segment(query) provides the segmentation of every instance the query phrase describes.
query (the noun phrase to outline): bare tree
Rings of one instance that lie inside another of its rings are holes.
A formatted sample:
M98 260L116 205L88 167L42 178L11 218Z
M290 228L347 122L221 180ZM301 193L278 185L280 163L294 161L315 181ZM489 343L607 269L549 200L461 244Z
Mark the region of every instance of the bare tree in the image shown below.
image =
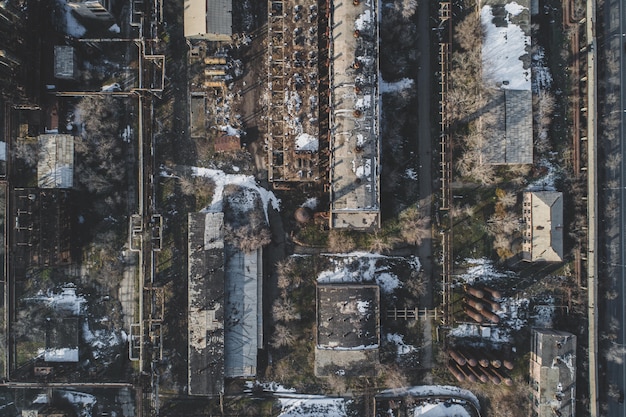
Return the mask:
M328 247L329 251L336 252L350 252L356 249L356 243L352 237L346 233L342 231L336 230L331 230L328 237Z
M407 243L413 245L420 245L425 238L431 236L431 231L428 227L430 223L430 217L423 215L416 206L412 206L400 213L399 218L401 229L400 233L403 240Z
M272 307L272 312L274 320L278 321L287 322L299 319L300 315L296 312L294 307L291 301L287 300L277 299L274 303Z
M281 324L277 324L273 335L271 344L273 348L278 348L282 347L291 346L295 343L296 339L294 335L290 329L286 326Z
M370 246L369 248L371 252L380 253L386 252L393 249L393 244L390 238L382 235L376 230L372 236L371 235L370 242Z

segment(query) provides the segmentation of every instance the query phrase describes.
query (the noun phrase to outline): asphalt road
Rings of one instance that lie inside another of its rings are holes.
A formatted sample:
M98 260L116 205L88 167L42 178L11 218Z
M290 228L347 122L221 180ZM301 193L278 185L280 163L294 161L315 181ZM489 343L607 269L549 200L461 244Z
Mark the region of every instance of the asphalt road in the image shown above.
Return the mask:
M626 261L624 252L626 243L626 87L626 55L625 50L626 34L626 0L609 0L604 3L604 9L598 10L598 17L604 21L600 35L600 53L609 59L613 53L619 65L613 70L607 65L602 81L609 82L619 83L619 100L611 107L600 108L600 120L619 111L619 123L612 129L606 124L602 127L606 133L600 135L598 144L601 150L598 163L600 178L605 177L599 184L600 207L611 207L610 200L617 198L616 214L612 210L600 209L599 239L600 279L603 278L602 270L607 271L604 280L608 290L617 296L612 300L607 299L601 291L599 295L600 319L600 374L599 382L600 401L609 405L605 415L612 417L623 417L626 413L625 405L614 396L606 394L621 392L622 398L626 385L626 348L626 309L625 305L626 289ZM621 162L614 168L605 163L612 154L621 155ZM615 130L616 140L610 140L610 130ZM602 102L607 98L601 94L598 99Z

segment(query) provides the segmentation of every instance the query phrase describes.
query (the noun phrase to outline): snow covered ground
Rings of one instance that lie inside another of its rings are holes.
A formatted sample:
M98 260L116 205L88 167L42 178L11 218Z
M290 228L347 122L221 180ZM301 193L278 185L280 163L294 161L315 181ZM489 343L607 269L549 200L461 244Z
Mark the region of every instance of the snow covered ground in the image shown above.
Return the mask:
M514 274L510 272L503 272L496 269L492 260L482 257L484 258L466 258L464 262L467 268L466 272L457 276L457 278L460 282L471 284L477 281L488 282L494 280L510 277Z
M224 187L229 184L239 185L238 186L256 191L261 199L265 213L266 219L269 224L269 219L267 210L270 203L275 210L280 210L280 200L270 191L258 185L254 177L252 176L236 174L227 174L220 170L206 168L192 167L192 174L195 176L201 176L211 178L216 186L211 204L202 211L222 211L223 207L223 195ZM250 207L241 207L241 212L248 211L254 207L254 200L244 202Z

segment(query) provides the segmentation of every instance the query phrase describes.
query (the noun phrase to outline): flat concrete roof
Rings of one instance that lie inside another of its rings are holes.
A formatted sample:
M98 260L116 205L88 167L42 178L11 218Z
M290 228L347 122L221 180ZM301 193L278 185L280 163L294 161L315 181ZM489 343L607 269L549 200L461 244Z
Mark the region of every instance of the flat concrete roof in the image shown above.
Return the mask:
M193 39L202 39L212 41L230 41L232 36L232 0L184 0L184 33L185 37Z
M39 136L38 140L39 144L39 154L37 171L39 188L72 188L73 184L74 143L74 136L63 134L45 134Z
M378 361L380 337L379 289L378 285L366 284L318 284L316 291L316 304L317 320L315 374L319 376L326 376L338 372L344 375L353 376L372 375L376 373L375 365Z
M364 229L379 226L380 221L379 194L379 108L378 79L378 13L376 1L368 2L362 1L357 7L350 2L334 3L330 24L332 41L331 46L331 96L330 100L331 152L330 180L331 186L331 227Z
M188 213L188 377L188 391L190 395L217 396L224 392L224 266L223 213Z
M576 347L577 339L575 335L562 331L550 329L533 329L531 339L531 345L530 372L531 384L536 384L536 389L532 391L534 397L533 406L539 417L550 417L555 415L555 410L559 411L561 415L568 416L575 415L572 406L576 397Z

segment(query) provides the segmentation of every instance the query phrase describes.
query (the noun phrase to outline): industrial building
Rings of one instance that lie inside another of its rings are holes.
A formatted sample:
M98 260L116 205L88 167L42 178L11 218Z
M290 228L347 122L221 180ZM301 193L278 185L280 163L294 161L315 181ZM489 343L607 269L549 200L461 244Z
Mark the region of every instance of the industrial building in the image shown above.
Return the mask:
M380 291L377 284L356 284L318 283L316 291L316 315L317 321L315 359L315 375L320 376L327 376L337 374L348 376L364 376L376 374L376 365L379 360L380 330Z
M115 20L112 12L113 0L68 0L68 5L75 13L83 18L107 22L111 22Z
M318 67L319 35L319 17L316 0L288 0L286 1L270 1L268 23L269 38L268 47L268 69L269 103L267 137L268 179L275 185L296 182L316 182L320 180L319 78Z
M200 40L229 42L232 38L232 0L184 0L184 36L190 40Z
M320 4L311 0L269 0L268 80L269 98L267 143L268 179L278 188L305 182L323 183L330 196L329 227L334 228L367 229L380 227L379 167L380 161L380 120L378 77L378 2L328 2Z
M480 14L483 31L482 61L483 71L483 80L487 89L485 96L489 102L485 107L485 120L489 119L489 128L484 132L485 142L481 150L481 162L485 164L533 164L532 94L531 86L530 49L531 45L530 30L530 0L507 1L503 0L482 0Z
M39 154L37 172L39 188L61 188L68 189L73 187L74 145L74 137L66 134L46 134L38 136Z
M532 261L562 262L564 256L563 237L563 196L561 192L551 191L537 191L535 192L525 192L523 196L523 217L524 223L522 251L524 260Z
M224 234L223 213L189 213L188 218L188 359L188 391L190 395L211 396L220 396L224 389Z
M220 396L224 389L224 378L253 377L257 375L257 354L263 343L262 286L262 250L245 253L224 243L224 214L220 212L189 213L188 235L189 255L188 267L189 281L189 321L188 326L189 358L189 391L190 395Z
M225 376L230 378L239 377L254 377L257 373L257 357L258 349L263 347L262 274L262 249L246 253L227 246L226 252L225 318Z
M380 193L379 186L380 168L380 122L378 76L379 71L378 38L378 2L355 1L334 3L329 24L331 30L330 68L330 124L331 128L330 149L330 228L370 229L380 226Z
M538 417L550 417L554 416L571 417L575 416L576 388L576 336L567 332L548 329L533 329L532 333L530 357L530 376L532 391L532 400L533 416Z

